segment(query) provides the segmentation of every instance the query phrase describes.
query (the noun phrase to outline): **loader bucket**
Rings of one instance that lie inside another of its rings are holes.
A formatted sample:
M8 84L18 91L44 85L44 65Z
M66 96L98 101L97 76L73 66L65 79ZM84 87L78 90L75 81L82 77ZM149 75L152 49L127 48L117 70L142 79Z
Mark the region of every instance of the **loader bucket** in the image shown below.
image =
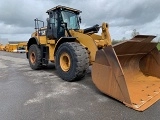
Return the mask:
M155 36L149 36L139 35L132 39L124 42L122 42L113 46L108 46L103 49L97 51L96 55L95 60L92 67L92 78L94 83L99 90L104 93L122 102L127 106L139 111L143 111L160 99L160 55L156 47L158 43L151 42L152 40Z

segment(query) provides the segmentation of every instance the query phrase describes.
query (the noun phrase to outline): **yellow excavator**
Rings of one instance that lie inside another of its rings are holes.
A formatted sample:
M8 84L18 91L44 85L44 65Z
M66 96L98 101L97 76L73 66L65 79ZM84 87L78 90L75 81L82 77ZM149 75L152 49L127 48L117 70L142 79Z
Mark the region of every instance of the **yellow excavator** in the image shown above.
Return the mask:
M158 43L154 42L150 42L155 38L155 36L145 35L139 35L129 40L121 42L112 46L109 31L109 27L107 23L102 23L102 25L95 25L91 27L84 29L80 29L81 18L79 15L82 11L60 5L46 11L49 16L47 19L47 24L45 27L43 21L35 19L35 32L31 36L27 44L27 57L29 61L30 67L35 70L40 69L44 66L48 64L49 61L55 63L55 66L60 77L64 80L69 81L73 81L78 80L84 77L86 73L87 68L92 64L92 78L93 82L98 89L102 92L122 102L127 106L134 109L139 111L143 111L157 101L160 97L160 56L158 51L156 47ZM102 31L101 35L96 34L101 27Z

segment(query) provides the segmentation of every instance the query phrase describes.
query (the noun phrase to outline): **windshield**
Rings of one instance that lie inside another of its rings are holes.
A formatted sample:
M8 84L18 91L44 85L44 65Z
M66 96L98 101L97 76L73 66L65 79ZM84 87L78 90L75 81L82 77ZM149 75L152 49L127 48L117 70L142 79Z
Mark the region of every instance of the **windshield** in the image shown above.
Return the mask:
M78 15L70 11L62 11L62 14L63 20L66 24L67 22L67 28L70 29L79 29Z

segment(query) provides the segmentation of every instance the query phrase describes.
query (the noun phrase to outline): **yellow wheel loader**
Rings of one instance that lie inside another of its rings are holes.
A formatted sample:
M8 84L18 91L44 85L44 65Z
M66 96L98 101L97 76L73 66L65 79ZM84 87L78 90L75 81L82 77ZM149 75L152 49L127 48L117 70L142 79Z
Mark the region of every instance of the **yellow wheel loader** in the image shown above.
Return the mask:
M45 12L50 16L47 19L47 26L45 27L43 21L35 19L35 32L31 36L27 44L27 57L29 61L30 67L35 70L39 69L43 66L48 64L49 61L54 62L56 68L59 75L63 80L70 81L74 81L83 78L89 65L92 65L92 79L96 87L102 92L122 102L127 106L134 109L139 111L143 111L157 101L160 97L160 56L158 51L156 47L158 43L151 42L155 36L139 35L127 41L121 42L115 45L111 46L111 40L110 35L108 29L108 24L104 22L101 26L95 25L92 27L84 29L80 29L81 18L78 15L82 12L79 10L63 6L57 6ZM100 27L103 30L101 35L94 34L99 31Z

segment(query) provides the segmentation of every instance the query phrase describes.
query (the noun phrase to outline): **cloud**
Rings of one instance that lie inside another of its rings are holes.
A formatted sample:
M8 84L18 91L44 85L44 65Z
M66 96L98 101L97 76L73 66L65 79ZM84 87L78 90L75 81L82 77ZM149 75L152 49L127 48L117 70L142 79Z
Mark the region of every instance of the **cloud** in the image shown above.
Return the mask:
M116 19L114 20L120 19L121 21L118 20L119 23L117 24L113 24L116 25L122 26L126 25L124 26L133 25L139 25L154 21L159 15L158 11L160 11L160 6L159 8L160 1L156 0L154 2L149 0L140 0L142 1L136 0L132 1L132 2L129 6L129 1L125 0L122 1L120 5L116 7L113 11L112 19Z
M135 0L131 2L132 1L124 0L80 0L82 1L71 0L65 1L67 0L11 0L1 0L0 3L0 11L1 9L0 16L0 27L4 29L0 31L0 36L12 34L31 34L34 30L34 19L37 18L42 20L46 22L46 18L48 17L46 13L47 10L54 7L58 5L62 5L72 7L81 10L82 12L81 16L82 20L82 25L81 25L83 28L97 24L102 24L100 23L105 22L109 23L110 27L110 31L112 38L116 39L120 39L123 37L128 37L129 39L132 30L135 29L141 33L146 34L150 33L156 35L156 34L160 35L160 31L158 27L160 15L159 10L160 12L160 6L159 8L160 1L158 0L154 0L154 2L150 0ZM17 39L21 39L20 35Z
M22 27L32 27L34 24L33 20L37 17L40 17L38 18L42 19L44 18L44 14L46 10L45 9L42 3L37 1L32 0L31 2L31 0L27 1L23 0L15 0L11 1L9 0L5 0L5 3L4 1L0 2L0 7L1 11L0 14L1 18L0 16L0 21L7 25L12 25ZM10 3L10 5L7 4Z

